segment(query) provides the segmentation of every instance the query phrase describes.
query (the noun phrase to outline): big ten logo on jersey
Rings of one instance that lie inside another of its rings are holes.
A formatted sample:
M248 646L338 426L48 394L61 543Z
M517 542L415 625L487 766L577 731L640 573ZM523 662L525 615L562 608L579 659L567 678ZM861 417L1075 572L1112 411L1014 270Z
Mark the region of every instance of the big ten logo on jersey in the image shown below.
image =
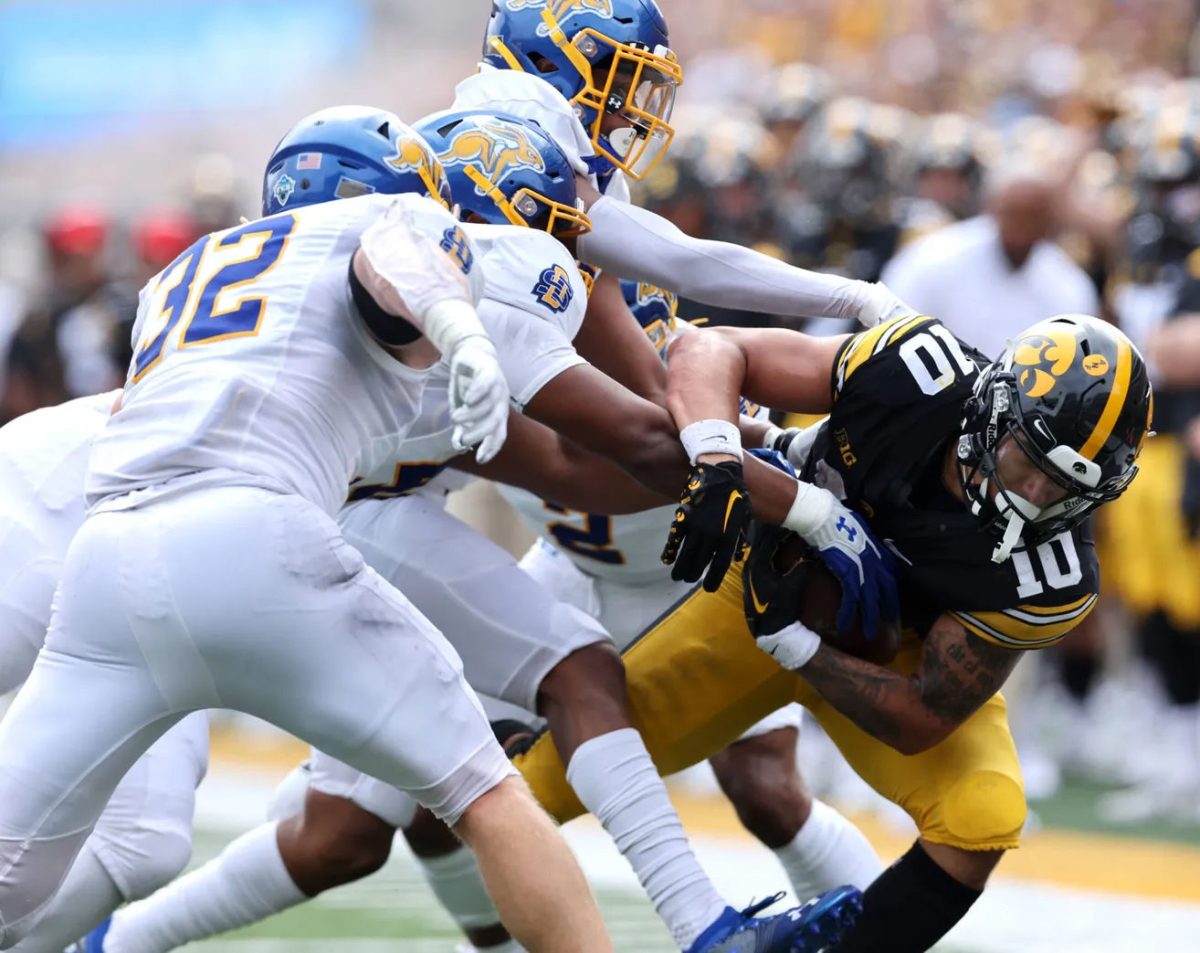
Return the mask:
M508 174L523 168L539 172L545 171L545 162L540 153L530 141L525 131L517 124L497 119L479 123L481 129L467 126L450 140L448 147L438 158L446 166L459 165L478 166L483 171L483 181L476 181L476 192L482 196L505 179Z
M408 495L426 485L442 473L448 467L448 462L423 461L419 462L396 464L392 481L388 483L371 484L361 483L361 477L357 477L352 481L347 499L347 503L368 499L386 499Z
M245 293L281 259L296 224L296 215L288 212L200 238L168 265L153 282L141 337L136 346L129 373L130 383L137 383L162 360L169 338L177 349L258 334L265 309L266 297ZM234 298L235 289L243 293Z
M543 270L531 292L535 299L554 313L563 313L570 305L574 295L569 274L561 265L556 264Z
M469 275L474 263L473 253L466 237L459 226L452 226L445 230L441 239L440 246L463 273Z
M1051 391L1059 379L1073 364L1077 347L1075 337L1070 331L1050 328L1047 332L1027 335L1014 343L1012 358L1019 386L1027 397L1036 398L1044 396ZM1107 368L1107 360L1101 355L1095 355L1104 365L1097 371L1102 375ZM1094 361L1090 367L1099 368Z
M561 548L577 555L609 565L623 565L626 561L622 552L612 547L613 537L611 517L567 509L545 501L544 507L551 512L581 519L581 525L575 525L564 520L547 522L546 532L556 541Z

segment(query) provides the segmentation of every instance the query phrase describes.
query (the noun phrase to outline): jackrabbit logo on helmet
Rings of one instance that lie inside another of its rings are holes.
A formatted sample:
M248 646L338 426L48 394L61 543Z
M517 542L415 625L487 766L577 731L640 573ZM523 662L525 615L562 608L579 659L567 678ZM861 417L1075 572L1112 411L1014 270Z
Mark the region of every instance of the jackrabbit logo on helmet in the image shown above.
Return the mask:
M508 174L521 169L531 169L539 173L545 171L545 162L539 151L531 142L525 131L515 124L501 121L480 123L480 128L466 127L450 141L449 146L438 158L445 165L480 165L486 181L497 186ZM476 192L484 195L484 189L477 185Z

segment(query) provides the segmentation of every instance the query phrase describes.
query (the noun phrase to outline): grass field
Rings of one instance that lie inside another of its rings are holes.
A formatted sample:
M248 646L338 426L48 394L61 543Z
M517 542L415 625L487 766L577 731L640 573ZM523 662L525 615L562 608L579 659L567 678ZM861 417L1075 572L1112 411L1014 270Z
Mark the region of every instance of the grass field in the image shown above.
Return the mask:
M1197 953L1200 941L1200 830L1167 828L1118 836L1056 827L1031 836L1027 847L1006 859L994 884L970 915L938 949L939 953L1120 953L1149 950L1155 953ZM451 923L434 903L400 842L382 873L238 933L187 947L196 953L287 953L406 951L413 953L452 953L458 940ZM730 901L742 903L781 888L784 877L771 856L739 832L725 805L702 798L684 797L679 804L703 863ZM568 835L596 890L618 950L645 953L670 953L674 948L619 857L599 831L584 820L568 827ZM230 768L218 762L201 792L197 815L197 863L217 852L224 842L261 820L274 781L271 775ZM887 861L909 844L909 835L866 818L862 825ZM1068 799L1086 800L1087 791L1069 788L1062 803L1042 806L1044 814L1090 819Z

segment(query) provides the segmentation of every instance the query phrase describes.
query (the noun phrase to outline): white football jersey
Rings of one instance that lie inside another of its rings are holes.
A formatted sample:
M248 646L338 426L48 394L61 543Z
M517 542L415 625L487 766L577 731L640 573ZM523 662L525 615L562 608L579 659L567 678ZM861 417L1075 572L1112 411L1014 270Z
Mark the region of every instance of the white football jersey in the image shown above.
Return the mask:
M565 154L576 172L589 178L593 185L600 186L585 160L596 155L590 137L568 101L557 89L534 75L518 71L497 69L489 64L480 64L478 72L457 84L452 110L493 110L536 122ZM603 190L606 195L622 201L630 201L630 191L626 177L621 170L615 170Z
M83 522L86 513L82 490L93 440L102 429L120 392L112 391L75 400L22 415L0 428L0 503L6 518L18 521L32 531L43 552L22 552L21 557L29 561L44 558L60 560L64 557L71 538Z
M120 407L94 445L87 487L89 501L108 507L131 505L159 491L160 485L184 476L202 483L260 486L301 496L332 514L344 503L348 482L369 467L415 419L428 372L405 367L373 340L353 304L347 273L363 232L396 203L410 212L418 233L437 243L466 272L476 295L480 286L475 252L462 227L449 212L427 198L410 194L365 196L308 206L203 237L150 282L139 307L140 334Z
M586 574L634 585L643 585L668 579L670 570L662 564L660 557L677 506L672 504L637 513L617 516L594 514L559 507L521 489L497 484L500 491L531 529L564 553ZM679 321L665 336L659 326L647 329L653 340L656 332L662 337L654 343L663 356L670 338L691 331L690 325ZM769 415L769 410L743 400L741 410L746 415L764 419Z
M520 410L550 381L569 368L585 363L571 344L583 321L587 305L587 290L573 259L561 243L546 232L520 226L468 224L462 226L476 250L485 280L483 297L478 306L479 317L494 344L516 408ZM435 366L426 383L418 417L401 440L371 468L360 472L351 485L349 501L400 496L419 490L442 495L463 484L463 478L443 472L458 453L451 442L452 426L449 415L449 369L444 361Z

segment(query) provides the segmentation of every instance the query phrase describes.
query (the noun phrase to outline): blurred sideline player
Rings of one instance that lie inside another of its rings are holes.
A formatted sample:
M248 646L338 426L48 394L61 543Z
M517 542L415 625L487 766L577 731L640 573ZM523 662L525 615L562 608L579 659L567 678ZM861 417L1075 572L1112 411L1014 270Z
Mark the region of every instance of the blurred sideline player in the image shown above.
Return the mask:
M334 519L350 475L389 454L416 416L429 365L448 355L455 442L488 460L503 445L509 391L474 306L481 283L472 245L449 210L443 171L425 143L390 113L351 108L324 112L300 125L325 124L340 132L341 156L337 164L269 162L265 192L284 205L293 196L328 200L201 238L144 290L138 346L120 402L92 446L86 483L91 511L69 549L45 646L0 730L0 863L13 875L0 884L0 946L13 946L45 911L122 775L153 742L191 710L225 706L262 717L412 791L475 848L490 891L512 932L531 950L612 949L580 870L561 838L516 780L449 643L344 541ZM356 281L378 305L373 326L350 307Z
M661 507L635 514L610 516L567 509L524 491L502 486L501 492L539 536L519 564L552 593L598 619L622 651L644 630L690 592L689 584L672 580L660 557L664 528L672 519L673 507ZM728 795L747 829L775 852L787 872L797 896L804 899L843 883L864 888L882 871L877 856L862 834L836 810L811 796L801 782L795 761L800 709L791 704L768 716L710 761L723 791ZM626 302L663 358L671 340L691 327L675 319L676 295L642 283L623 281ZM767 409L742 401L741 413L765 420Z
M760 950L788 950L811 921L784 914L756 921L725 906L692 856L681 826L625 707L623 672L608 635L590 617L555 599L519 570L510 556L444 511L443 494L433 483L447 466L459 465L439 391L447 383L435 374L426 386L422 412L397 454L355 481L339 520L348 539L387 580L402 588L422 613L448 634L462 657L469 682L487 695L547 716L559 746L572 758L573 783L629 860L683 949L732 951L753 936ZM607 453L670 493L684 469L685 457L667 412L612 384L581 360L569 344L584 319L587 295L577 271L565 289L548 286L576 270L562 243L587 227L587 217L575 211L575 179L560 151L532 125L505 117L449 113L418 125L447 168L453 199L471 219L493 224L464 224L487 276L479 315L495 341L518 408L594 451ZM109 953L150 953L240 926L378 869L386 860L395 828L404 828L434 887L479 946L505 939L469 855L441 860L458 845L424 826L412 831L417 804L406 794L315 751L303 813L244 836L218 858L151 900L118 914L105 946ZM514 457L512 444L496 458L497 475L548 489L554 471L543 454ZM629 504L638 509L656 498L636 489ZM552 489L571 493L576 476ZM319 130L304 149L320 150ZM652 449L666 435L666 452Z
M0 693L13 692L29 675L50 624L52 600L70 541L84 520L83 477L92 440L107 417L120 392L113 391L24 415L0 429L0 610L4 620L0 657ZM122 778L47 913L14 949L27 953L60 953L67 944L88 931L121 904L147 896L180 873L190 857L194 790L206 772L208 748L207 715L199 711L185 718L159 738Z
M786 331L714 329L681 336L671 352L669 401L677 423L735 418L739 392L775 407L832 414L809 443L776 431L765 434L766 445L786 449L806 481L785 526L802 529L816 510L868 514L868 523L896 557L906 632L896 659L885 667L861 660L825 643L799 621L805 574L775 561L790 540L777 529L761 532L745 566L746 585L731 572L717 593L697 591L637 642L624 657L635 718L660 769L670 773L715 752L759 717L794 699L808 707L862 778L909 813L920 830L919 841L866 891L863 915L836 952L925 951L968 912L1004 851L1017 847L1026 812L1019 768L999 689L1024 651L1058 643L1095 606L1098 566L1083 518L1097 506L1117 497L1132 480L1151 414L1150 388L1142 358L1121 333L1092 317L1064 316L1035 324L1016 338L1001 360L990 365L930 318L900 319L846 339L816 339ZM550 746L541 740L516 760L540 800L561 820L577 814Z

